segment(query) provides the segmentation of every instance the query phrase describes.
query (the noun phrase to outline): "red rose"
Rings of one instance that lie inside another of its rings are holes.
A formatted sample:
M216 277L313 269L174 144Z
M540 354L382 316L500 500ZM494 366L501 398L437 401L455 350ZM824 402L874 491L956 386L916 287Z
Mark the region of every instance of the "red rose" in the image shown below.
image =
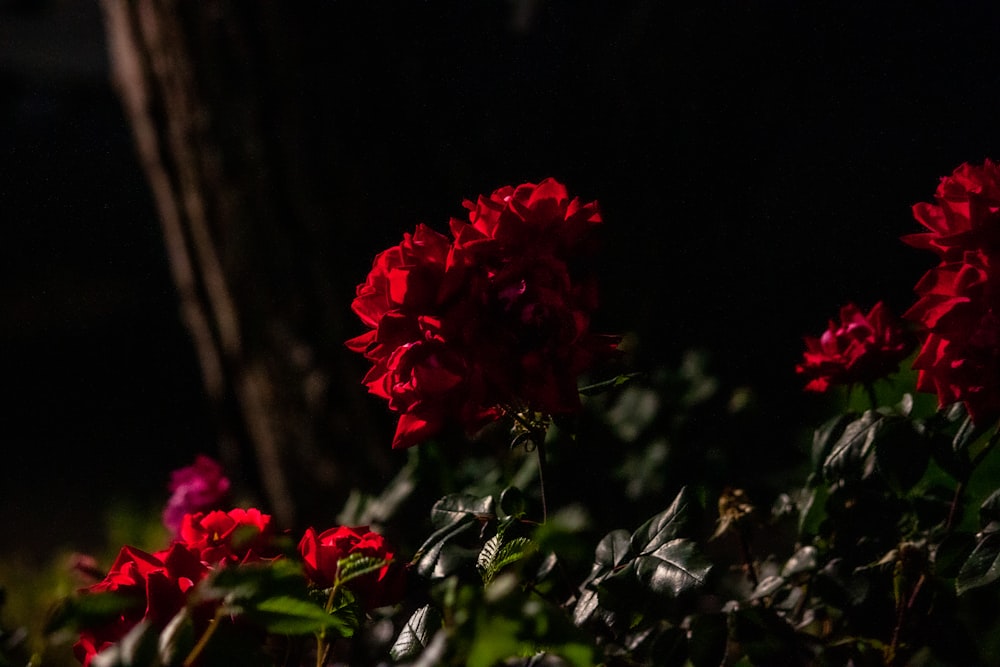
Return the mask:
M123 547L105 579L81 591L85 594L113 592L133 602L125 605L119 616L103 626L83 629L74 649L74 654L86 667L97 653L118 641L143 619L162 627L183 608L189 590L209 572L195 554L179 543L166 550L153 555L132 547Z
M515 187L507 186L497 189L488 197L480 196L475 203L467 200L463 204L470 211L468 224L453 218L451 225L457 248L490 241L506 249L508 255L516 256L526 251L536 254L553 254L564 257L588 254L593 248L593 232L602 220L597 202L582 204L578 198L570 199L565 186L550 177L537 184L527 183Z
M805 337L806 349L803 360L795 370L809 379L806 389L812 391L824 391L831 385L869 384L898 370L899 363L909 355L914 346L913 338L891 316L881 301L865 316L853 303L840 308L840 323L830 320L828 329L819 338Z
M360 554L367 557L392 560L394 553L381 535L370 531L367 526L355 527L342 526L329 529L318 535L312 527L307 529L298 547L307 575L314 584L322 588L331 587L338 578L338 562L352 554ZM368 610L397 603L403 596L405 584L405 570L400 564L391 562L378 570L349 581L346 585L358 598L362 607Z
M935 196L936 204L922 203L913 206L914 216L929 232L907 236L903 240L917 247L931 249L941 256L941 263L926 273L914 288L920 298L903 316L920 324L926 333L926 338L913 367L920 371L917 389L937 393L940 407L961 400L974 421L985 422L1000 418L1000 272L996 271L1000 263L1000 164L987 160L980 166L962 164L949 176L942 179Z
M371 330L347 342L350 349L364 354L374 365L363 380L372 393L387 399L392 410L401 413L393 447L408 447L439 433L448 423L459 424L471 433L511 408L554 414L579 410L578 377L598 360L615 352L619 338L590 334L589 321L597 302L595 282L584 266L594 248L594 232L601 219L596 201L585 204L569 197L564 186L551 178L538 183L503 187L474 203L464 202L470 212L468 222L451 220L452 242L421 225L399 245L378 255L365 283L359 286L352 308Z
M991 266L1000 260L980 252L966 251L961 261L944 263L927 272L915 288L919 296L918 301L905 313L906 317L922 324L929 333L913 366L920 371L917 390L936 393L941 407L962 400L971 416L976 422L996 419L1000 414L1000 318L998 314L1000 292L997 273Z
M184 515L189 513L202 512L217 508L227 498L230 487L230 481L223 473L222 467L215 460L203 455L198 455L193 465L173 471L168 488L172 494L163 513L164 524L175 536L178 532Z
M1000 250L1000 165L987 159L982 166L963 164L954 170L953 174L941 180L935 196L937 204L919 203L913 206L914 218L930 231L904 236L902 240L914 246L935 251L946 261L953 261L961 258L965 250L982 250L993 252Z
M378 362L364 379L372 393L389 400L389 408L401 414L393 441L392 448L404 448L417 444L441 431L449 421L460 422L470 433L497 417L495 412L482 405L481 392L474 390L475 381L471 378L466 361L438 337L400 344L385 362Z
M413 234L405 234L402 243L378 254L366 282L358 286L351 308L371 330L347 342L352 350L364 353L370 359L385 359L394 349L393 340L384 340L383 322L386 317L396 320L394 332L406 326L411 338L419 336L419 316L438 312L450 245L447 237L419 224Z
M183 518L180 530L180 540L185 546L198 555L201 561L209 565L236 563L258 560L271 554L271 516L252 508L247 510L233 509L227 512L218 510L207 513L188 514Z

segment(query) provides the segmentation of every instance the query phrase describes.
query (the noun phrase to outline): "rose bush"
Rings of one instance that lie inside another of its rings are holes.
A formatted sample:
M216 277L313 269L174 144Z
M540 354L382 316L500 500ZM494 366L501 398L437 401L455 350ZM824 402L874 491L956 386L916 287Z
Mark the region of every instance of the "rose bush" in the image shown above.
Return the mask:
M260 665L376 665L640 667L902 665L995 665L1000 654L1000 487L1000 424L1000 323L997 311L998 168L988 160L982 167L963 165L938 188L937 203L914 206L915 218L929 230L903 240L936 253L940 260L916 285L916 301L898 321L882 301L866 312L848 302L820 336L808 336L796 372L809 392L841 393L844 409L816 428L785 468L769 415L761 432L752 428L753 392L710 376L702 355L687 355L677 370L621 375L578 390L577 379L613 352L618 339L592 334L589 324L597 302L588 262L601 221L596 203L583 204L553 180L499 189L468 203L468 220L452 220L449 238L422 225L377 257L352 306L368 330L347 344L373 364L363 383L399 415L393 447L410 447L456 426L471 432L494 419L512 417L510 449L468 448L458 451L436 441L409 451L395 478L374 495L355 489L331 529L306 528L295 543L260 510L207 508L185 514L172 544L163 552L124 547L108 574L75 598L76 656L94 667ZM197 465L176 478L217 489L221 471ZM558 483L551 514L543 491L546 460ZM893 376L865 406L851 392ZM538 461L512 446L533 443ZM403 540L390 547L382 529Z

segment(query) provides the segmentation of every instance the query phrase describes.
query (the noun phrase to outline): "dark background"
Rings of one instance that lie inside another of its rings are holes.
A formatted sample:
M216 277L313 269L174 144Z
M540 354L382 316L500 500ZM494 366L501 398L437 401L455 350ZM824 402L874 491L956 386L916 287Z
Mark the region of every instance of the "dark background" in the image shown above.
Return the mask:
M997 3L730 2L678 8L667 2L511 2L476 3L326 3L318 16L303 17L303 44L318 65L297 82L318 143L333 152L330 182L344 200L342 266L346 294L364 277L373 255L422 221L444 231L449 216L462 214L461 201L503 185L556 176L581 198L601 201L607 226L598 329L635 332L641 365L671 364L692 345L711 349L719 372L768 396L775 422L791 426L804 399L794 372L803 334L818 333L846 300L868 308L881 298L898 313L911 303L912 286L934 260L897 240L916 229L909 206L932 197L938 180L961 163L1000 157L1000 77L996 46L1000 13ZM192 347L180 323L154 208L109 76L99 7L83 0L0 1L0 305L0 373L7 390L0 411L0 550L94 545L103 537L108 508L122 496L162 503L169 470L215 447Z

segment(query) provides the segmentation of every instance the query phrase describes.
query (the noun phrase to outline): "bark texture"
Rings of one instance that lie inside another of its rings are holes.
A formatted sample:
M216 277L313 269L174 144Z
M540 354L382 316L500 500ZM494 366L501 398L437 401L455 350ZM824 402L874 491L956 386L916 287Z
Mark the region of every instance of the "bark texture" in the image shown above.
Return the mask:
M314 66L302 49L298 28L309 15L298 6L294 20L284 3L182 0L102 0L114 81L133 131L136 147L155 199L184 323L190 331L219 430L221 458L245 488L259 490L280 524L291 528L331 514L356 480L381 476L389 466L379 434L373 432L359 375L342 342L352 334L344 328L344 306L355 278L339 275L330 194L323 181L330 155L317 155L315 137L331 124L310 105L310 72Z

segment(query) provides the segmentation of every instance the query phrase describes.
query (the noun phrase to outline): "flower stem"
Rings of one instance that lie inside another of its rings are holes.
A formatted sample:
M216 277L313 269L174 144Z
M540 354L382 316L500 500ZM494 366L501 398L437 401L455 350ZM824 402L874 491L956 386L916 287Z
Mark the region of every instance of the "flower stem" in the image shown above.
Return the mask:
M875 389L873 383L866 383L864 387L870 403L872 410L877 410L879 406Z
M223 616L225 615L223 607L219 607L209 624L205 632L193 648L191 652L185 659L183 663L183 667L191 667L198 659L217 629Z
M547 522L547 504L545 488L545 476L546 462L545 447L546 429L534 422L530 421L513 409L504 410L527 432L527 437L535 448L538 457L540 498L542 506L542 523Z
M546 461L544 439L544 434L543 433L536 443L536 450L538 459L539 475L539 483L540 497L542 508L542 523L547 522L547 505L544 479L545 475Z
M326 633L326 629L316 633L317 644L316 659L316 667L322 667L329 651L329 643L325 641ZM325 607L325 611L329 614L332 610L339 584L336 580L334 584L331 588ZM336 578L339 579L339 572Z

